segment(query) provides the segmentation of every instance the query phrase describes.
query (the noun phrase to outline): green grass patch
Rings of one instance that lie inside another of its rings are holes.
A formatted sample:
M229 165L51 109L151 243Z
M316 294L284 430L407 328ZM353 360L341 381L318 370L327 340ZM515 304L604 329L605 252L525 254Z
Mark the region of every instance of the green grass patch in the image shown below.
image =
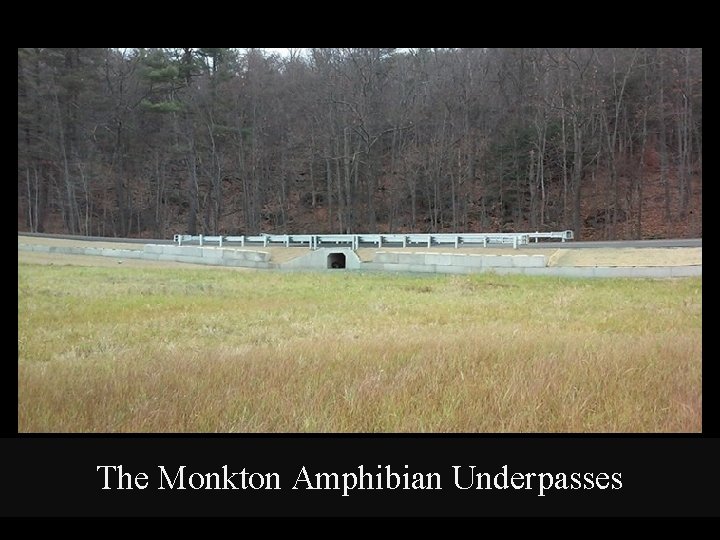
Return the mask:
M306 273L209 271L205 269L107 268L18 264L18 428L25 432L701 432L702 279L572 279L518 276L391 275L383 273L331 272Z

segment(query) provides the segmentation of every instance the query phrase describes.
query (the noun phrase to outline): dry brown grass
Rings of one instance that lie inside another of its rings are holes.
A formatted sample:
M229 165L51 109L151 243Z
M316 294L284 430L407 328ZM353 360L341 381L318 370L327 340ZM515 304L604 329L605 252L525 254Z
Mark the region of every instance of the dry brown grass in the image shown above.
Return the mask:
M304 273L211 271L207 269L99 268L21 264L18 268L18 428L25 432L701 432L702 280L584 280L499 276L420 276L334 272Z

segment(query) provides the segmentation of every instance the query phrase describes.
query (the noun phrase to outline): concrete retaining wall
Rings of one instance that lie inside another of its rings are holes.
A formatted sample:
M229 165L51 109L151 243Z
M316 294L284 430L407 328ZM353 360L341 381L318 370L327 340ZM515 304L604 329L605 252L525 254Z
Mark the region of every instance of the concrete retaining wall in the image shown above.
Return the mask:
M89 247L51 246L18 243L18 250L46 253L58 253L112 257L130 259L157 260L209 265L269 269L276 268L292 270L307 269L327 269L328 257L333 254L344 254L346 269L398 272L440 273L463 274L493 272L497 274L534 275L580 278L599 277L622 277L626 278L643 277L658 278L681 277L702 277L702 265L665 267L576 267L546 266L545 255L493 255L438 253L377 252L372 262L363 263L351 248L320 248L283 263L272 263L268 252L227 248L146 244L142 250L116 249Z
M18 250L46 253L56 253L80 255L106 256L130 259L143 259L143 252L139 250L96 248L61 246L48 246L32 244L18 244Z
M466 268L462 273L471 272L477 272L489 269L512 268L542 268L546 266L546 257L542 255L494 255L472 254L438 253L426 253L388 252L380 251L375 254L372 263L378 264L404 265L433 267L432 272L444 267L459 268Z
M418 265L369 262L363 264L363 268L370 270L393 272L430 272L460 274L481 273L494 273L500 275L519 275L550 276L576 278L611 277L636 278L636 277L653 278L688 277L702 277L702 266L650 267L516 267L504 266L490 267L423 265Z
M141 250L62 246L45 246L33 244L22 244L18 243L18 250L52 253L57 253L87 255L132 259L155 260L221 266L260 268L268 269L277 267L270 260L270 254L266 252L208 247L202 247L146 244Z

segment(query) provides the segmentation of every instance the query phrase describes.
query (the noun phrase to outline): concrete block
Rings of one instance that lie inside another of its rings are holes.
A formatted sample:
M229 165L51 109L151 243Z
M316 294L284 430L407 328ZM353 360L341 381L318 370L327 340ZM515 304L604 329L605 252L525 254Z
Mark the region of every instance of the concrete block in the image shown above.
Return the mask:
M627 277L663 278L671 277L671 272L669 267L644 267L641 266L637 267L633 267L625 268Z
M203 251L204 248L200 247L186 246L165 246L164 253L167 254L172 254L182 256L202 257Z
M398 263L406 264L411 265L424 265L426 253L398 253Z
M233 260L244 259L244 256L241 251L236 250L232 249L222 249L222 258L228 260Z
M161 254L164 252L163 249L164 245L146 244L143 248L143 252L146 253Z
M84 249L84 255L101 256L102 254L102 248L87 247L85 248Z
M270 260L270 255L268 252L252 251L245 251L244 254L245 259L250 261L257 262L266 262Z
M483 264L482 262L483 267L495 268L498 267L513 267L513 255L483 255Z
M362 261L360 259L357 254L352 251L346 254L346 268L351 270L355 270L362 269L363 265Z
M618 267L621 271L622 277L634 278L639 277L645 277L643 271L643 267ZM596 273L596 277L598 277L597 275Z
M238 259L232 260L225 260L225 265L230 266L248 268L257 268L262 264L254 261L250 261L243 259Z
M398 253L384 252L378 252L374 254L373 262L378 263L398 263Z
M49 246L39 245L28 245L31 251L48 253L49 251L50 253L50 248Z
M500 266L492 267L488 268L488 267L483 266L481 270L483 272L490 272L499 275L513 275L522 274L525 268L505 267Z
M243 259L224 259L226 258L222 259L222 264L223 266L232 267L245 267L249 263Z
M201 264L204 262L203 261L202 257L189 255L177 255L175 259L177 262L181 262L193 264Z
M625 273L621 267L594 267L594 277L600 277L604 278L615 277L626 277ZM555 268L560 268L559 266Z
M187 256L167 254L157 254L157 260L163 261L180 262L184 262L194 264L202 263L202 257L197 257Z
M416 264L409 264L408 271L413 272L423 272L427 273L436 271L436 265Z
M385 271L396 272L405 272L409 271L410 264L400 263L396 263L398 264L384 264L383 266Z
M512 257L513 266L520 268L526 268L530 267L537 268L546 266L545 255L516 255Z
M222 257L226 259L237 260L246 260L256 262L267 262L270 258L270 254L266 252L222 249Z
M222 258L222 250L218 248L212 247L202 247L202 258Z
M468 254L452 254L451 257L451 264L455 266L468 266L467 259L468 261Z
M553 268L549 267L535 268L537 267L529 267L524 269L524 275L541 276L546 276L553 275Z
M484 264L484 258L487 256L470 254L465 257L464 265L470 267L480 269Z
M452 265L447 266L443 265L436 265L436 273L449 274L469 274L471 271L471 267L466 266Z
M673 277L702 277L702 265L694 265L692 266L684 266L670 267L670 275Z
M549 267L549 269L553 271L552 275L560 277L580 278L589 277L595 277L595 267Z
M452 264L452 255L443 253L428 253L425 257L425 264L435 265L442 266L448 266Z

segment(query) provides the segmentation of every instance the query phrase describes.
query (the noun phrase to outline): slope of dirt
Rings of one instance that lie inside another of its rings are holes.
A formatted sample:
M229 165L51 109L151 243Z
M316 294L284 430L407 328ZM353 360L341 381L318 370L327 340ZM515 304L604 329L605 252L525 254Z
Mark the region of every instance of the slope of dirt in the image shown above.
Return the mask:
M574 266L578 267L597 266L677 266L702 265L702 248L598 248L594 249L558 249L548 260L548 266Z

